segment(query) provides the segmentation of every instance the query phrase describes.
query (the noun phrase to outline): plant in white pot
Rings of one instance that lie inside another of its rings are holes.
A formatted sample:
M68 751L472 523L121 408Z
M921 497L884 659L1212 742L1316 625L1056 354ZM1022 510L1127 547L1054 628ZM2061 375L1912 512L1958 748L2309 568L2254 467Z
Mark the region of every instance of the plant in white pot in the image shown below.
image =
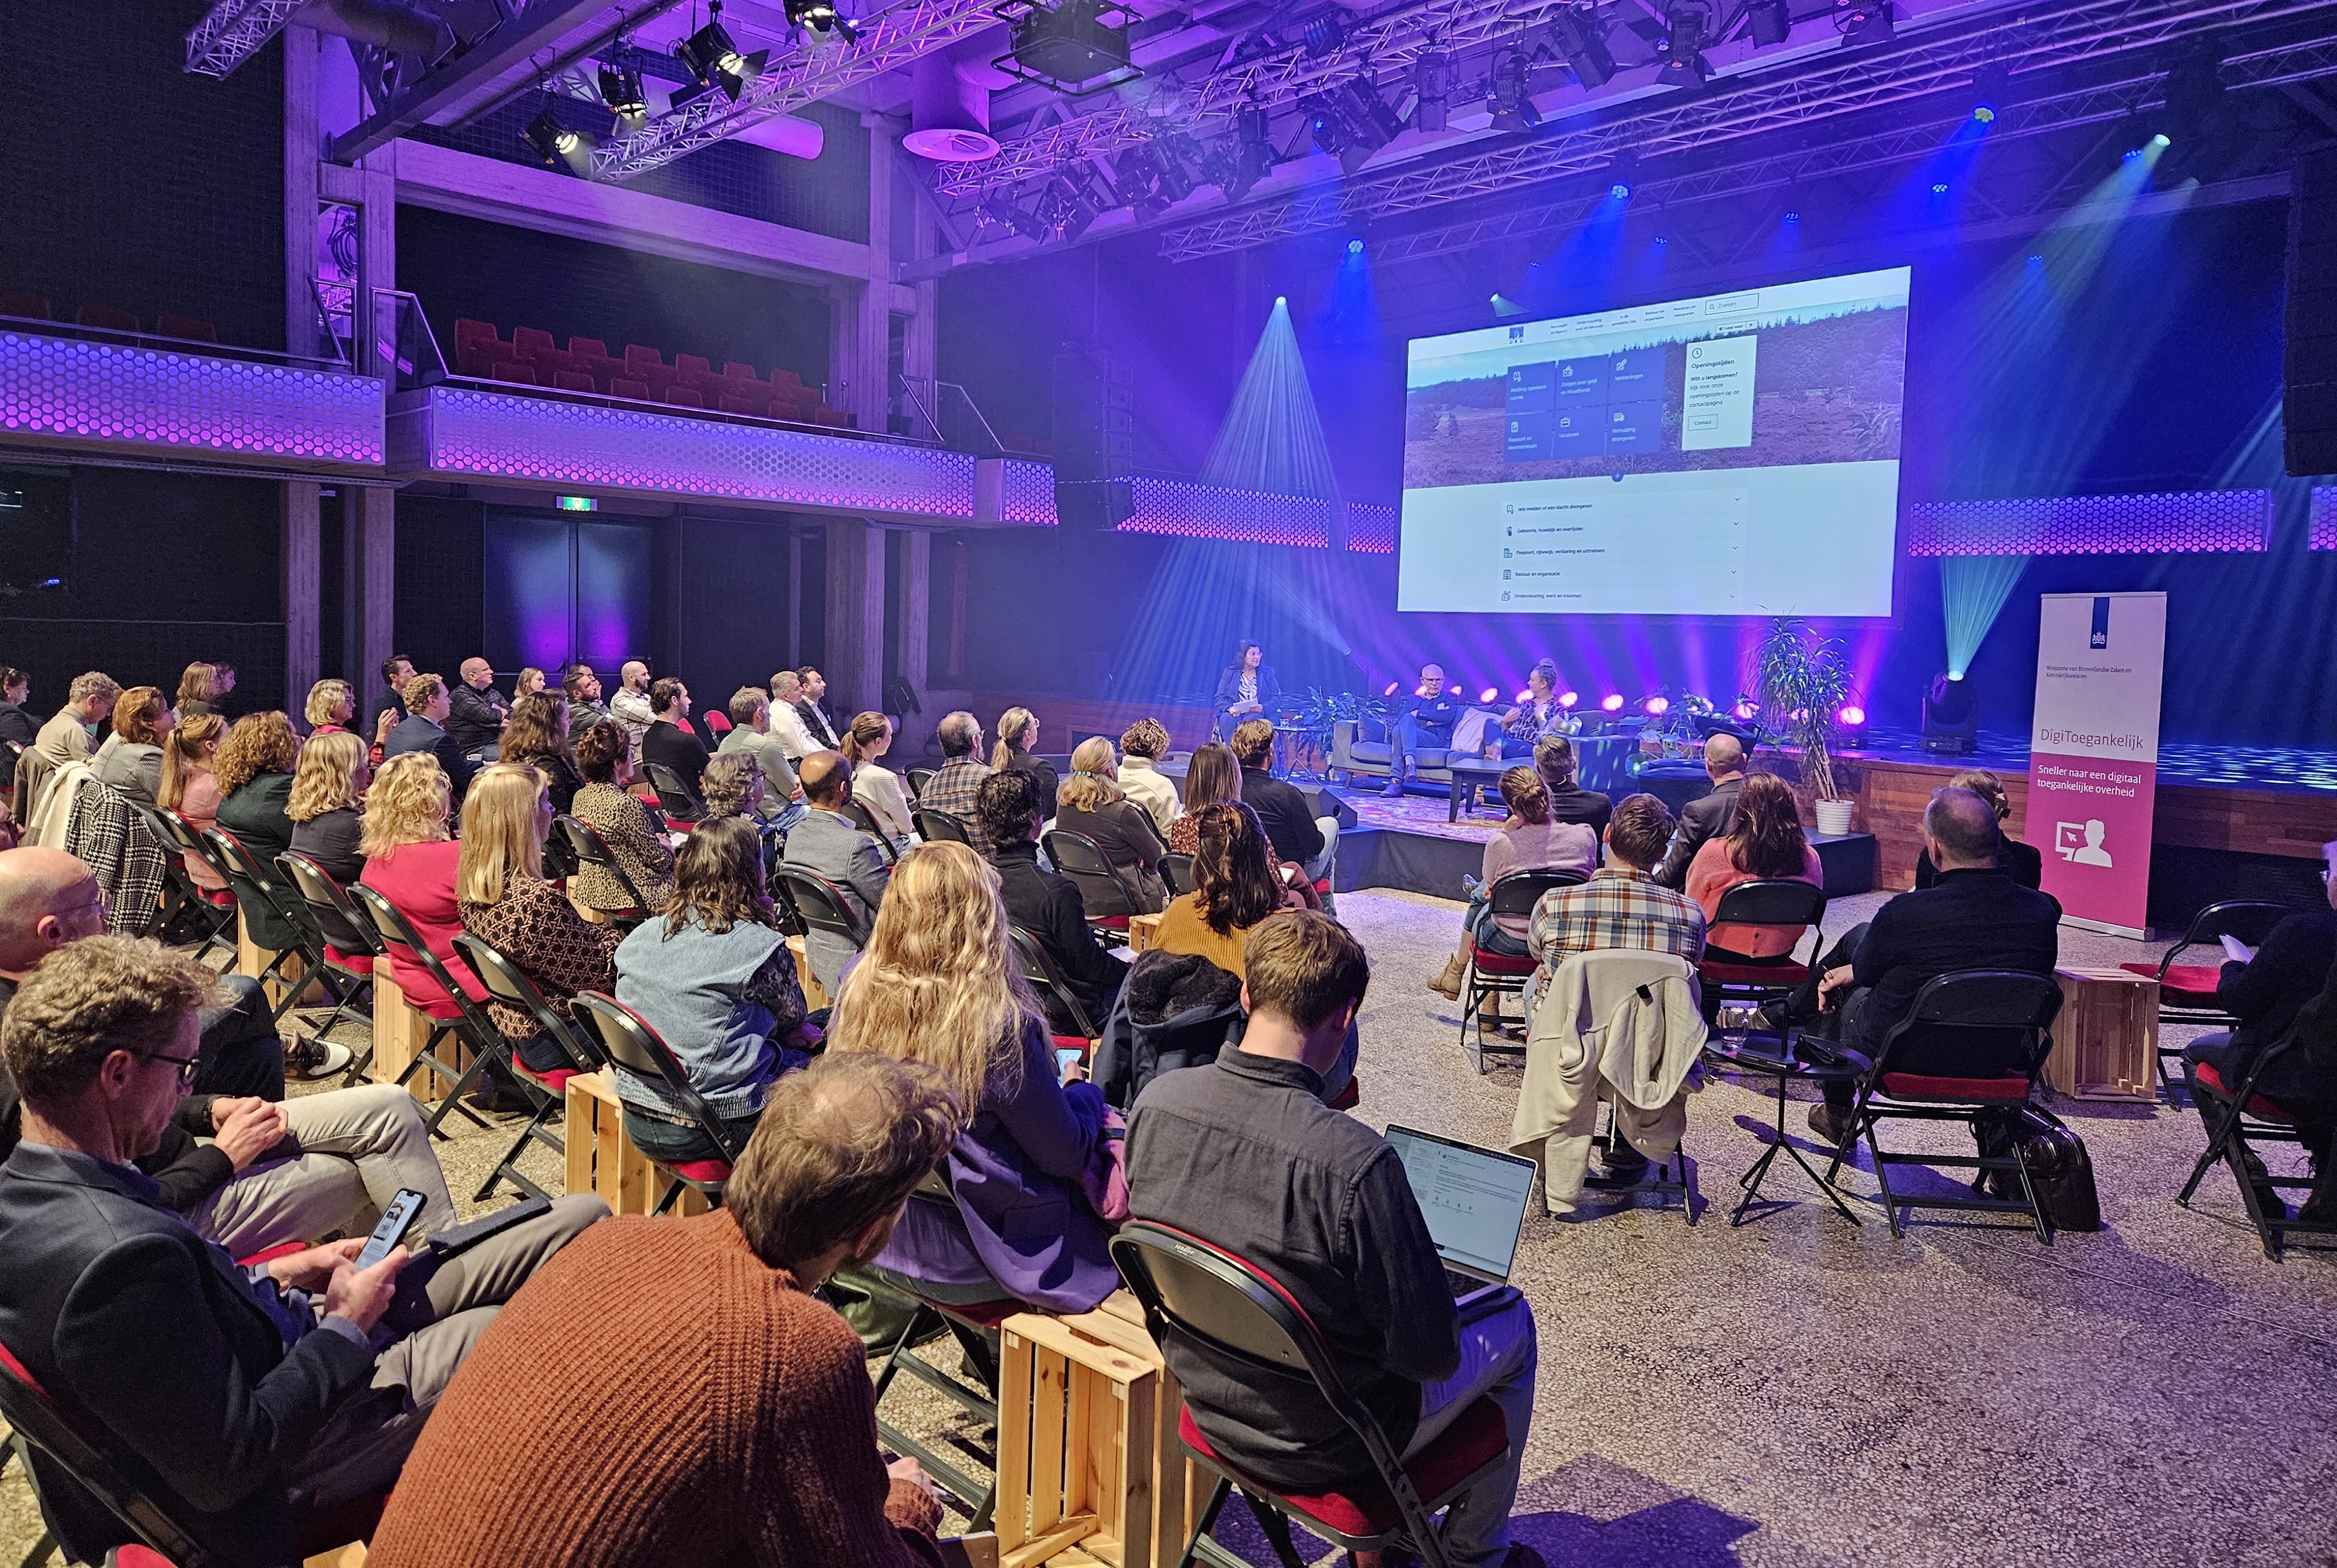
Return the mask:
M1850 696L1850 673L1843 642L1823 635L1800 619L1784 619L1773 622L1753 652L1747 681L1760 705L1765 726L1800 751L1803 777L1812 791L1818 831L1826 835L1849 831L1853 803L1839 793L1831 754L1839 736L1837 715Z

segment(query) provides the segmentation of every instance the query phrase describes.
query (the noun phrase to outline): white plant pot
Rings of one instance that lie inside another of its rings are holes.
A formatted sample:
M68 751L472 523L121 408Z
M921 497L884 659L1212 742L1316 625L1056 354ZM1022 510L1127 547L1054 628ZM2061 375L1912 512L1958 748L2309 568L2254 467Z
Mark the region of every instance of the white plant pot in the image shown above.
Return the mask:
M1853 803L1849 800L1822 800L1814 802L1814 810L1818 832L1823 835L1837 836L1850 833Z

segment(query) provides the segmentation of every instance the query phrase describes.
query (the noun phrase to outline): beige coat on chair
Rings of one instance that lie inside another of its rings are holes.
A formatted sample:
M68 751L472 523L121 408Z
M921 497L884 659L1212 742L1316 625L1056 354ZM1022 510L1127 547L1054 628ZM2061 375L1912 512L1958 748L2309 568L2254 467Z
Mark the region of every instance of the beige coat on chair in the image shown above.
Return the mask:
M1685 1097L1706 1036L1694 969L1681 957L1638 950L1612 949L1571 956L1562 963L1531 1013L1524 1081L1512 1124L1510 1150L1534 1158L1542 1172L1546 1205L1551 1213L1571 1213L1581 1193L1599 1101L1612 1101L1618 1126L1631 1144L1652 1160L1667 1159L1677 1147L1686 1123Z

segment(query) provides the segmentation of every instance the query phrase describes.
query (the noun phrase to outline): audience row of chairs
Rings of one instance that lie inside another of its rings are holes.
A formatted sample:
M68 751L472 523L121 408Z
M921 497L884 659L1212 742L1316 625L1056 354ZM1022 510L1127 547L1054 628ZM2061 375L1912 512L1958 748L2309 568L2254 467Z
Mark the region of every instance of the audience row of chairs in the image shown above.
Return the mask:
M130 334L147 335L137 313L113 306L84 304L78 309L72 320L80 326ZM152 336L187 341L216 343L219 339L213 324L206 319L165 312L158 315ZM41 294L15 290L0 290L0 317L44 321L55 319L49 298Z
M660 348L628 343L621 355L612 355L606 341L572 335L564 350L557 346L551 332L520 326L507 342L494 324L464 318L455 321L456 369L464 377L649 401L836 427L850 426L850 417L825 404L820 389L805 385L796 371L776 367L766 380L751 363L727 360L719 372L707 358L679 352L670 366Z

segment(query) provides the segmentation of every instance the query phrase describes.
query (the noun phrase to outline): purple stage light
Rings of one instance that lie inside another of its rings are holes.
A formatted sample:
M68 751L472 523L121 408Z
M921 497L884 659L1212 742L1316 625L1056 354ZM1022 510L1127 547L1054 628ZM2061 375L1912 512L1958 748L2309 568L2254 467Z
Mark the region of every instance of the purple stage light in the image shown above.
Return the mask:
M1138 476L1131 484L1135 513L1120 525L1118 531L1325 549L1331 537L1330 502L1325 499Z
M1558 700L1561 709L1569 710L1575 708L1579 701L1579 694L1571 690L1560 694Z
M1490 703L1495 701L1497 696L1497 688L1489 685L1481 692L1479 700L1480 703Z
M1374 504L1350 502L1347 507L1347 549L1354 554L1393 554L1396 550L1398 529L1398 513L1396 508Z
M1838 723L1847 728L1856 728L1863 725L1867 720L1863 708L1854 705L1849 705L1841 709L1837 715Z
M1644 705L1644 711L1650 716L1660 716L1667 713L1670 705L1667 697L1657 696L1647 700Z
M1462 695L1462 689L1458 683L1452 683L1447 686L1447 694L1456 698Z
M1398 682L1392 681L1387 685L1384 692L1384 697L1393 697L1398 691Z
M1608 695L1601 702L1602 710L1609 713L1619 712L1625 705L1625 699L1618 693Z
M1909 508L1908 554L1915 556L2045 554L2229 553L2262 552L2268 547L2273 497L2268 488L2046 497L1921 504Z
M1005 522L1047 526L1058 525L1053 487L1053 470L1051 465L1010 458L1002 461L1000 518Z
M1513 700L1517 703L1521 705L1530 701L1530 689L1517 691Z

